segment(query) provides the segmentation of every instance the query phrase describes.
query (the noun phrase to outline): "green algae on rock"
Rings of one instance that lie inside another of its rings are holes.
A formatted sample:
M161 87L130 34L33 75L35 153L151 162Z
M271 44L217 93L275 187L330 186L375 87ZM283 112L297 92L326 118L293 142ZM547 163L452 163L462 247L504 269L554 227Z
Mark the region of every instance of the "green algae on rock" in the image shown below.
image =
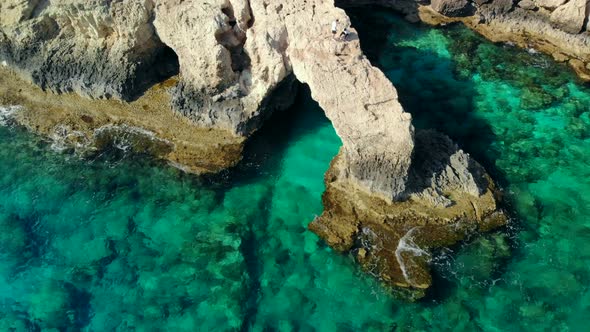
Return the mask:
M323 196L324 213L310 224L309 228L340 252L352 251L365 270L389 286L400 288L405 297L416 299L425 295L425 290L432 285L429 266L431 251L439 247L451 246L475 233L489 231L506 224L506 217L498 207L496 201L497 190L483 168L463 153L444 135L431 131L421 131L416 134L416 146L410 171L410 184L406 199L392 202L368 194L343 177L344 170L340 155L335 158L325 176L326 190ZM473 177L474 192L465 189L470 180L460 177Z
M51 92L43 91L38 87L24 80L12 70L0 66L0 105L19 105L19 109L9 116L15 121L33 131L50 138L64 149L75 149L79 154L92 156L102 151L109 146L118 144L134 150L139 153L145 153L167 160L172 164L186 171L200 174L207 173L215 173L236 165L241 158L245 138L236 136L229 131L196 127L183 118L174 115L169 106L170 100L168 89L176 83L174 78L154 86L146 91L144 95L134 101L128 103L115 100L94 100L82 97L72 93L57 95Z

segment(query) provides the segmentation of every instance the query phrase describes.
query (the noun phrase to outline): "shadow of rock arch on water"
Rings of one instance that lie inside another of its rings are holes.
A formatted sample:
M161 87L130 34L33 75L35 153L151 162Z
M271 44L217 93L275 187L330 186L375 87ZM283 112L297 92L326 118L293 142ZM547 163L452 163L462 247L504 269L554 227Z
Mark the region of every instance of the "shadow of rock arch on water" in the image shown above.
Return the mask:
M378 7L352 9L348 11L354 27L358 29L362 41L363 51L374 65L380 68L392 82L396 88L400 102L406 111L412 114L414 126L418 129L434 129L442 132L450 137L469 153L475 156L486 168L496 180L500 180L491 160L474 148L472 149L469 142L477 142L483 149L497 138L486 121L477 117L473 112L475 91L473 82L460 77L456 63L448 50L444 49L446 45L434 44L441 42L435 34L438 29L419 24L409 23L390 9ZM466 56L469 56L469 50L464 50ZM425 47L424 43L432 43ZM413 44L417 39L419 44Z
M309 253L297 252L297 247L304 244L299 237L312 237L314 245L320 245L320 240L305 229L305 224L316 214L321 213L321 197L324 173L341 143L324 112L311 97L308 86L297 83L299 87L294 104L286 110L276 111L265 120L261 128L247 140L242 161L235 167L220 174L206 177L206 182L217 190L219 204L224 204L226 213L240 220L237 232L241 236L240 253L244 258L248 282L245 288L242 308L244 319L239 330L246 331L261 324L267 327L268 301L273 301L281 292L275 284L289 273L281 270L290 271L299 269L303 259L309 259ZM268 280L268 271L275 266L281 266L274 279ZM247 196L240 199L243 203L235 203L235 192L243 192ZM288 244L291 238L298 238L298 242Z
M454 31L452 27L444 30L407 22L392 10L378 7L348 9L353 25L359 32L364 52L372 63L383 71L397 89L399 101L407 112L411 113L418 135L420 131L432 129L446 134L462 148L484 166L494 180L501 186L506 183L504 175L496 166L492 146L498 139L488 121L478 116L474 111L477 106L475 82L471 78L473 68L464 68L463 63L456 60L462 57L475 57L476 50L482 39L456 36L459 45L449 43L445 38ZM477 274L475 283L485 283L504 271L509 251L496 249L505 244L505 230L473 238L469 238L448 249L438 249L433 254L434 271L434 284L422 302L441 301L453 295L459 285L449 278L445 270L453 259L465 250L481 250L484 257L481 263L494 268L484 269ZM458 250L465 247L469 249Z
M254 182L279 171L283 157L290 144L298 140L305 135L313 134L317 129L332 125L316 101L312 99L310 90L307 85L296 82L298 86L294 103L287 109L274 112L263 124L261 128L249 138L244 149L243 158L237 166L231 169L223 171L219 174L205 177L212 183L230 186L237 181Z

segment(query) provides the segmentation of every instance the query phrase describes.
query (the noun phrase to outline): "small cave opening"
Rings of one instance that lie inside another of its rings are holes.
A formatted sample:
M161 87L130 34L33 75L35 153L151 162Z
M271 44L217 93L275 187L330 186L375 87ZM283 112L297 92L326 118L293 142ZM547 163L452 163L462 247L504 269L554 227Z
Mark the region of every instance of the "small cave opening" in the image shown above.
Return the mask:
M155 52L148 61L138 61L135 73L130 79L131 81L127 83L126 93L124 93L125 101L130 102L135 101L154 85L165 81L179 74L180 66L178 57L174 50L166 45L162 44Z
M159 51L154 60L154 73L156 81L161 82L179 74L180 66L178 57L174 50L168 46L164 45L160 51Z
M233 8L230 6L229 6L221 9L224 15L225 14L229 19L229 23L232 28L236 25L237 22L234 15Z

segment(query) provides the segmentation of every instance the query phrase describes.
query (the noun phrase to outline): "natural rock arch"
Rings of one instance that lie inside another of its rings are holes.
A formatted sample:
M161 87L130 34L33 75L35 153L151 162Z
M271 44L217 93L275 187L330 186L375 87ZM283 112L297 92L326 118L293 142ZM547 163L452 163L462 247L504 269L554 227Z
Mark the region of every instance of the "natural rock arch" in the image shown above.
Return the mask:
M340 30L350 23L346 13L329 2L321 0L216 0L208 1L156 0L94 0L91 5L80 0L65 0L40 11L30 11L39 1L25 1L30 6L16 7L15 20L2 20L0 39L0 58L26 75L28 63L51 63L60 76L43 76L54 92L74 91L95 98L126 97L125 82L136 79L146 64L151 64L159 51L167 50L178 56L180 74L170 103L178 118L147 111L155 100L161 108L163 87L149 91L147 100L117 105L118 111L110 118L99 120L101 107L78 101L72 103L75 110L68 114L81 115L80 105L92 110L92 126L116 121L147 128L156 135L165 135L170 143L166 158L182 165L181 159L200 164L192 170L217 170L237 163L243 140L259 128L271 112L288 106L294 96L291 87L295 78L309 85L312 95L331 121L344 145L325 176L324 213L309 226L337 250L354 252L361 263L389 284L422 290L430 285L425 249L457 242L470 231L491 229L505 222L503 215L497 212L493 184L481 167L443 135L431 132L414 132L410 114L404 112L392 83L364 57L354 28L346 40L335 40L330 31L331 21L340 19ZM49 45L66 55L68 49L60 49L61 42L92 55L78 58L68 55L64 64L53 58L45 47ZM33 28L49 24L50 42L29 50L23 40L41 37ZM100 78L84 85L88 72ZM153 116L157 123L134 117ZM207 158L214 160L214 167L206 166ZM37 91L36 102L44 97ZM25 38L18 31L26 31Z
M341 28L350 24L346 12L322 0L305 0L284 2L252 1L245 5L243 0L225 0L213 5L163 3L156 6L156 28L162 39L180 54L181 64L200 64L206 66L197 72L188 71L182 78L187 86L208 92L192 103L196 123L227 128L240 135L248 135L251 131L241 131L242 125L262 116L261 99L273 92L292 72L298 80L309 85L312 94L332 123L344 145L326 175L325 212L309 226L336 249L342 251L353 250L362 264L389 284L421 291L430 285L426 249L454 243L472 231L491 229L506 222L503 215L497 211L493 184L480 166L443 135L432 132L419 132L416 140L410 114L405 113L397 98L397 92L389 80L364 57L354 28L346 40L335 40L330 32L331 21L339 19ZM254 24L248 25L242 47L250 59L250 67L238 73L232 71L231 52L215 36L240 34L240 18L226 15L235 12L234 8L245 8L251 12L238 11L246 18L255 18ZM173 19L183 25L180 31L191 30L183 35L197 36L219 52L193 53L187 45L195 41L177 40L174 25L166 24ZM191 21L184 21L185 15L203 13L203 5L209 11L198 19L207 19L211 28L190 30ZM248 80L247 88L242 84L244 75ZM213 92L225 97L211 98ZM236 115L236 105L244 110ZM205 103L206 107L199 107L199 102Z

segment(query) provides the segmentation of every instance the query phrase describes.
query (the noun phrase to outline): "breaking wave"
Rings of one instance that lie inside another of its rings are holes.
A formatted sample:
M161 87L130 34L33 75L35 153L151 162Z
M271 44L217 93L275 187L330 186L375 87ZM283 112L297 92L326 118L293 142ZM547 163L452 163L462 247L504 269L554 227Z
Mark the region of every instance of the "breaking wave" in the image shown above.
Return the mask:
M401 253L409 253L415 256L429 256L428 252L422 249L417 245L415 243L413 239L414 232L420 228L418 227L413 227L401 238L395 251L395 255L398 262L403 275L405 279L408 283L412 284L410 276L408 272L403 258Z
M0 106L0 125L3 126L9 125L13 122L15 113L23 109L23 107L21 106L16 105L14 106Z

